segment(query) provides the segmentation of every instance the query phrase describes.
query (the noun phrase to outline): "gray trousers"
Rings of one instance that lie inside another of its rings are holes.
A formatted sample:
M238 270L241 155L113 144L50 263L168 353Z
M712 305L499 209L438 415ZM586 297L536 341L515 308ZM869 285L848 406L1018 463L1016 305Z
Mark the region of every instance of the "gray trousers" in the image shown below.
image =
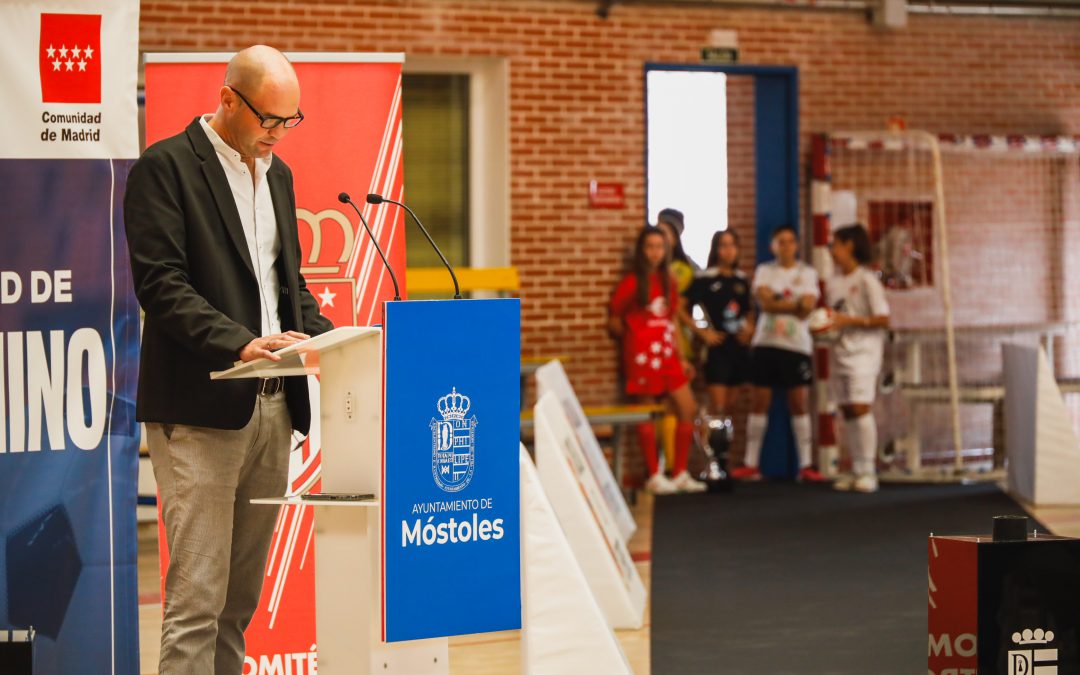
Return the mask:
M170 558L166 579L159 673L163 675L240 675L245 653L244 632L258 606L267 556L278 512L274 506L249 504L250 498L283 496L287 488L291 422L283 393L258 398L251 421L242 429L233 431L181 425L147 424L147 440L159 492Z

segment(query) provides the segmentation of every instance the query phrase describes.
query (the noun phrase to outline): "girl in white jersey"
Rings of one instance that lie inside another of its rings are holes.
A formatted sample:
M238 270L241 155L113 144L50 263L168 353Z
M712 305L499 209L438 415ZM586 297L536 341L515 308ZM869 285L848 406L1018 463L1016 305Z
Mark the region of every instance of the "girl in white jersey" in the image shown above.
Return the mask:
M876 474L877 430L872 410L882 360L885 331L889 324L889 308L883 287L876 274L865 266L872 260L872 247L866 231L860 224L853 224L834 231L831 253L839 272L826 283L826 303L834 310L833 327L840 332L832 351L836 397L844 418L844 439L852 464L852 474L842 474L834 484L835 489L874 492L879 488Z
M752 292L761 309L751 346L751 379L753 386L751 410L747 420L747 436L744 466L734 469L731 475L737 479L750 481L761 477L758 465L773 388L785 388L799 457L799 479L803 481L820 481L824 479L812 466L811 424L808 412L808 387L812 379L811 353L812 341L806 320L820 296L816 270L798 260L799 247L795 229L783 224L772 233L771 249L776 259L758 266L752 284Z

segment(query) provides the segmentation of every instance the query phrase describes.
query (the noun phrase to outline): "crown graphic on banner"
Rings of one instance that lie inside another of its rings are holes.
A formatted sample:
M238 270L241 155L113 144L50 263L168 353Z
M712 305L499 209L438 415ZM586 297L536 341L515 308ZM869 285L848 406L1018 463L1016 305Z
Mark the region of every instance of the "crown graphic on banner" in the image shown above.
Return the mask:
M301 273L307 276L341 275L343 269L353 253L356 243L355 232L347 216L332 207L316 212L303 208L297 208L298 223L306 226L311 235L309 254L301 269ZM324 251L324 241L333 241L333 246ZM328 228L329 232L324 232L324 227Z
M439 399L437 403L437 408L445 420L460 420L464 418L471 406L471 402L469 397L456 392L456 387L453 387L451 393Z
M1030 629L1025 629L1021 632L1014 632L1011 637L1014 643L1021 645L1034 644L1046 644L1053 641L1055 636L1053 632L1049 630L1045 631L1040 628L1034 630Z

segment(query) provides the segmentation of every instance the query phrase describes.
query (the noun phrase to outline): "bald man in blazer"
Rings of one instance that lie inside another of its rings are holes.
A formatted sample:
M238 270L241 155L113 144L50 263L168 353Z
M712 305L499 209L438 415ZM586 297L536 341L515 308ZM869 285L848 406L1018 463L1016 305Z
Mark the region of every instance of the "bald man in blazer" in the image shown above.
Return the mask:
M138 419L147 424L147 439L160 492L170 563L166 578L160 667L161 674L212 673L234 675L243 672L244 632L257 606L276 514L274 507L249 504L252 498L284 495L287 487L288 459L294 431L306 435L311 421L306 377L210 381L210 372L257 358L278 359L274 351L331 329L299 273L300 254L292 173L272 150L301 119L299 82L286 57L270 47L256 46L241 51L228 63L217 112L196 118L183 132L150 146L132 168L126 188L124 215L136 294L145 313L137 404Z

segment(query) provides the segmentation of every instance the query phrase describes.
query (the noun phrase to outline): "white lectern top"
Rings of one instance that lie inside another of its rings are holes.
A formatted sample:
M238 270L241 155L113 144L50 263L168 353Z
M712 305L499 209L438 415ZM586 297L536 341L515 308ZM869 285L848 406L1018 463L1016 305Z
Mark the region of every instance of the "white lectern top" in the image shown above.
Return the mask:
M382 329L377 327L337 327L328 332L274 352L281 357L281 361L273 361L263 358L247 362L237 361L232 369L211 372L211 380L265 377L312 375L320 373L320 355L352 343L381 334Z

